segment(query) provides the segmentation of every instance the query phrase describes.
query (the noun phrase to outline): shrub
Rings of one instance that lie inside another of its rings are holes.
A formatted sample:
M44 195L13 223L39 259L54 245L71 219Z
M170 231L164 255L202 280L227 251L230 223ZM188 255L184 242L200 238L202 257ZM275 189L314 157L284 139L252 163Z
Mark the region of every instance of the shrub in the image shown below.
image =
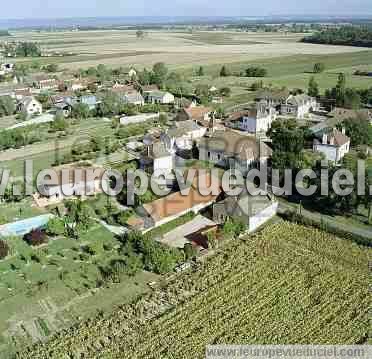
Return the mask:
M24 239L29 245L34 246L38 246L40 245L48 242L48 239L46 233L40 229L35 229L33 230L24 236Z
M8 255L9 251L9 247L7 243L5 241L1 240L0 241L0 259L3 259Z
M47 225L46 231L48 235L55 236L63 235L65 232L65 225L63 220L58 218L53 218L51 219L50 219Z

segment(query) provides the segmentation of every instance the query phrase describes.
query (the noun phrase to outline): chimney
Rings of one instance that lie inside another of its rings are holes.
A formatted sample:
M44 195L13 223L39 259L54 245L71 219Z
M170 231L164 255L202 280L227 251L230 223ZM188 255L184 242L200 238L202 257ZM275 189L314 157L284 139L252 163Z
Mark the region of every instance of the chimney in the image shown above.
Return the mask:
M328 138L327 134L323 134L322 143L323 144L327 144Z

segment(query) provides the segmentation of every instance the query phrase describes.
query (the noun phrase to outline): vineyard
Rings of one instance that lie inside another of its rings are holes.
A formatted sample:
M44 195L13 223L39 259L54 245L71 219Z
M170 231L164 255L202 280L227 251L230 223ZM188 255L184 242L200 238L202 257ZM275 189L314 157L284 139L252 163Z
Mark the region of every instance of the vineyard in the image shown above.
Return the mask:
M100 317L83 323L54 337L50 342L37 345L19 354L19 358L103 358L107 359L138 358L203 358L206 344L225 343L291 344L296 343L340 344L367 343L369 298L368 287L368 260L371 250L312 228L283 222L267 227L259 234L231 242L222 248L213 256L201 263L197 269L180 275L166 285L130 305L123 305L108 317Z

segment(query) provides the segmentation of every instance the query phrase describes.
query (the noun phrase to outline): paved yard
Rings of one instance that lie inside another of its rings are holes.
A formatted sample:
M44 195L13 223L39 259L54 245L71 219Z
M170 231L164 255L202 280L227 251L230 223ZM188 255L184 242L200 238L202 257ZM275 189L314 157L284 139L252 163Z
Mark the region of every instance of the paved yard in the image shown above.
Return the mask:
M190 234L194 233L203 228L207 226L212 226L217 224L205 217L198 215L192 220L180 226L164 235L163 238L159 239L158 241L171 247L179 248L183 248L185 243L189 242L185 237Z

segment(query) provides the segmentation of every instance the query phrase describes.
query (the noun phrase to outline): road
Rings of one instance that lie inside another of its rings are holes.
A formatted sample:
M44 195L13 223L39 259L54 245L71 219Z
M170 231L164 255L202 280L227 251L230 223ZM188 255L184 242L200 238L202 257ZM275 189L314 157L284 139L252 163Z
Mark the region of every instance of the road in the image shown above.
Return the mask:
M323 221L323 223L330 225L332 227L336 227L343 231L348 232L352 234L367 238L372 239L372 226L363 225L363 224L358 225L354 225L351 223L343 223L327 215L324 215L318 212L312 212L302 208L301 213L304 217L314 221L320 222ZM295 204L289 204L288 202L280 201L279 207L279 211L283 212L287 210L296 211L297 207Z

